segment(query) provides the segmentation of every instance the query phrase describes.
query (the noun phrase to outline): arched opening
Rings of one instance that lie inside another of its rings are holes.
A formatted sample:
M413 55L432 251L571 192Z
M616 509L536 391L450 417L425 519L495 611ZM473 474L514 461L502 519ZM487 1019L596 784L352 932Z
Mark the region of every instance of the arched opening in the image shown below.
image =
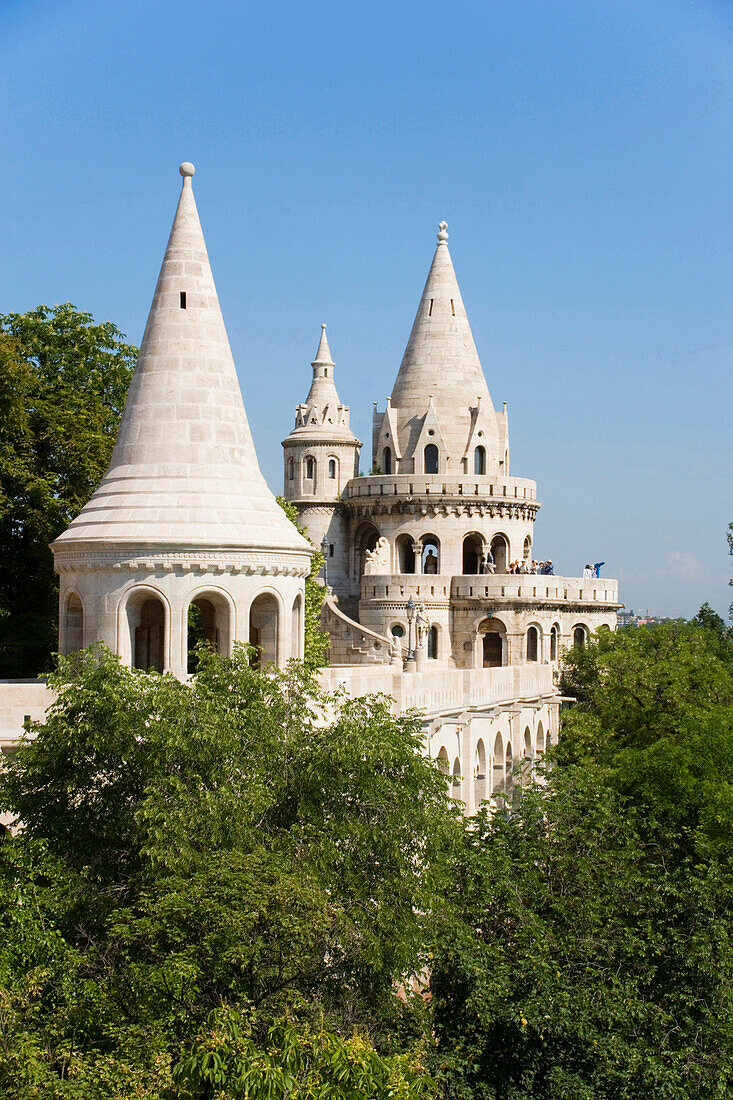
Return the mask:
M297 660L302 658L303 631L302 622L302 600L299 593L293 603L291 614L291 657Z
M496 619L491 618L483 620L479 625L478 633L481 638L481 653L482 661L481 668L499 667L506 663L505 658L507 649L506 638L506 629L503 623Z
M537 626L530 626L527 631L526 640L526 658L528 662L534 662L538 661L539 651L539 632Z
M152 670L162 673L165 667L166 621L165 608L162 600L146 590L137 593L133 592L129 598L126 607L132 645L132 667L145 671Z
M83 648L84 640L83 635L84 623L83 609L80 597L74 592L70 592L66 600L64 615L64 645L63 652L68 655Z
M439 473L439 452L436 444L428 444L424 449L424 473L427 475Z
M310 455L305 458L303 466L303 491L310 493L315 492L316 463L314 457Z
M461 770L459 758L455 757L453 765L452 780L452 797L456 798L460 796L461 778Z
M587 632L585 627L581 625L574 627L573 634L573 643L574 649L579 650L584 649L587 641Z
M385 447L383 451L382 462L382 467L384 474L392 474L392 452L390 447Z
M530 776L532 768L533 757L531 732L529 726L526 726L524 733L522 771L522 775L525 780Z
M550 636L550 660L555 662L558 658L559 650L559 624L554 624L551 629Z
M367 551L373 551L377 544L380 534L375 525L369 522L365 522L357 527L354 537L355 564L356 576L361 577L364 572Z
M476 809L486 798L486 752L483 740L479 739L476 746L474 762L474 798Z
M337 460L334 458L330 458L328 462L328 476L330 480L337 479Z
M397 564L399 573L406 574L415 574L415 556L413 546L413 540L411 536L403 534L396 539L397 559Z
M437 575L440 571L440 543L436 536L430 534L422 535L422 573L429 575Z
M543 726L542 722L540 721L537 726L536 745L536 751L538 756L544 753L545 749L545 740Z
M497 534L492 539L490 547L492 557L494 561L496 573L506 573L508 564L509 556L508 554L509 546L507 538L502 534Z
M523 561L531 561L531 548L532 546L530 536L526 536L524 541L523 548Z
M486 452L484 446L477 446L474 451L474 475L484 475L486 471Z
M288 478L290 481L294 480L294 471L295 467L294 465L294 461L291 457L288 461Z
M505 780L504 787L506 795L509 796L512 792L514 783L513 770L513 757L511 743L508 742L506 747L505 760Z
M504 788L505 771L503 742L501 733L497 733L494 744L493 761L492 794L501 793Z
M448 754L445 746L442 746L436 758L436 763L440 771L447 776L450 774L450 767Z
M278 664L278 656L279 605L274 595L270 593L261 593L253 602L250 609L249 632L249 642L255 649L250 661L253 667L260 668L271 663Z
M462 571L463 575L471 575L478 574L481 570L481 565L484 554L484 540L480 534L474 532L464 536L462 547Z
M427 655L428 659L438 660L439 651L439 629L435 624L429 627L427 643Z
M188 673L196 673L198 664L196 649L201 642L205 642L217 653L228 655L230 648L230 612L228 603L222 594L207 592L195 596L188 608L187 617L187 650L188 656L187 667Z

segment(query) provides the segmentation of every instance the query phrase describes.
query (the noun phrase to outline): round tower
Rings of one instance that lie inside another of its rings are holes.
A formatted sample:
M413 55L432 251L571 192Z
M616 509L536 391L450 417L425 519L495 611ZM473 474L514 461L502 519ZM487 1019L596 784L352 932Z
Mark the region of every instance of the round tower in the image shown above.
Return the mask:
M110 465L94 496L52 546L60 584L60 651L66 653L101 640L134 667L187 675L190 609L194 604L203 633L220 652L228 655L235 640L256 644L262 661L280 664L303 653L304 580L312 551L283 513L260 472L192 191L193 165L182 164L182 189Z
M284 455L284 497L294 504L313 544L326 552L326 578L329 585L340 589L345 581L348 564L347 530L344 523L344 515L339 503L347 483L357 475L361 444L349 427L349 407L341 403L335 386L333 361L326 334L326 324L321 325L321 334L316 356L312 363L313 377L306 401L296 407L295 426L283 443Z

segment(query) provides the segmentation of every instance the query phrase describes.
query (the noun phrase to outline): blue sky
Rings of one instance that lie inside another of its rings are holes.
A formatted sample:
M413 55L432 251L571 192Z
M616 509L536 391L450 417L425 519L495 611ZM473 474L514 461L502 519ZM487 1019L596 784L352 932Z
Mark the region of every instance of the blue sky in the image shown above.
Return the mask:
M349 404L368 470L372 402L390 393L431 258L438 219L448 220L452 255L494 403L509 403L512 474L536 478L541 502L534 546L567 575L604 558L628 608L691 616L705 599L724 614L732 597L725 531L733 517L731 352L733 335L733 4L708 0L483 0L479 2L259 2L4 0L0 8L0 165L3 199L0 313L68 300L140 340L178 195L178 163L193 160L197 201L261 465L273 489L281 488L281 441L307 388L321 321L327 321L341 399Z

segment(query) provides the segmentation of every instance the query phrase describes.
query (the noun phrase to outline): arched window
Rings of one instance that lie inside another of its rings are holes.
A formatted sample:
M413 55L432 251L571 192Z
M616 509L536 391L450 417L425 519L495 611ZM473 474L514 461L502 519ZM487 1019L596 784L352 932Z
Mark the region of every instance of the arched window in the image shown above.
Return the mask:
M508 796L513 788L513 757L511 743L507 743L505 758L505 792Z
M411 535L403 534L396 539L397 563L399 573L406 574L415 574L415 556L413 548L413 539Z
M439 453L436 444L428 444L424 450L424 472L426 475L439 473Z
M436 536L429 534L422 536L422 573L430 575L437 575L440 571L440 543Z
M537 725L536 750L538 756L545 752L545 742L543 726L541 721Z
M482 560L484 557L484 543L482 537L477 533L472 533L464 536L462 547L462 569L463 575L474 575L481 573Z
M300 659L302 656L302 601L299 593L295 599L292 607L291 618L291 654L294 659Z
M335 479L337 475L337 464L335 458L330 458L328 464L328 475L329 479Z
M524 541L523 550L523 559L528 562L531 558L531 540L529 536L527 536Z
M315 459L311 456L307 456L305 460L305 475L306 479L310 480L314 479L315 475Z
M505 765L503 743L501 733L497 733L494 744L493 761L492 793L501 793L504 787L505 771Z
M573 632L573 645L576 650L581 650L585 648L587 637L587 633L585 627L581 626L576 626Z
M439 633L437 625L433 625L429 628L428 635L427 655L428 659L438 659L438 637Z
M133 667L144 671L153 670L163 673L164 669L165 639L165 609L161 599L145 591L130 597L127 604L128 619L131 630L131 639L133 643Z
M440 771L447 776L450 772L450 767L448 754L445 746L442 746L436 758L436 763Z
M551 627L550 638L550 660L555 662L558 658L559 646L559 626L555 624Z
M502 666L504 662L504 655L506 651L506 628L498 619L490 618L484 620L479 624L478 633L481 640L481 648L479 656L480 665L485 668Z
M479 475L484 475L486 471L486 452L484 446L477 446L474 451L474 474Z
M187 616L188 637L187 641L188 659L188 673L196 673L198 661L196 651L197 644L205 641L215 652L225 655L229 655L230 616L228 603L222 594L214 592L198 593L189 606Z
M452 797L457 798L460 794L461 774L461 770L459 758L457 756L454 760L453 768L452 781L453 786Z
M392 453L390 447L385 447L383 451L383 459L382 466L384 474L392 474Z
M483 740L479 739L476 746L474 765L474 798L476 809L486 798L486 752Z
M506 573L509 559L509 546L507 538L502 534L497 534L492 539L490 548L494 562L496 574L502 574Z
M363 575L366 562L366 552L375 550L380 534L376 526L368 521L364 521L358 527L354 535L354 562L357 578Z
M279 605L274 595L270 593L261 593L253 602L250 609L249 644L256 648L251 660L253 667L261 667L270 663L278 663Z
M294 478L294 461L291 457L288 461L288 479L292 481Z
M526 655L527 661L535 662L538 660L539 642L539 632L537 626L530 626L527 631L526 646Z
M74 591L67 596L64 615L64 647L62 651L66 654L70 654L83 648L84 640L83 635L84 623L83 608L80 598Z

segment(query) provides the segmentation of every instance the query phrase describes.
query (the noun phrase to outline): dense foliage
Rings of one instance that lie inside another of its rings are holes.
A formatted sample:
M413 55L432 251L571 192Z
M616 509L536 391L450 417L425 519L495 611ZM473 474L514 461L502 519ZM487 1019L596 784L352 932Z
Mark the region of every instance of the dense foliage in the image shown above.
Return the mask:
M35 737L18 748L0 784L0 802L26 823L23 832L0 845L0 1093L17 1097L276 1097L283 1073L299 1083L293 1097L387 1096L375 1082L394 1081L394 1096L423 1096L431 1085L420 1063L423 999L395 996L396 985L425 967L436 900L447 891L448 856L456 828L443 777L422 754L419 719L392 716L389 699L325 698L302 666L267 674L250 669L246 649L225 660L202 646L197 678L189 683L126 669L109 652L88 652L64 662L54 684L59 696ZM334 1083L346 1066L350 1075L340 1092Z
M111 322L98 324L68 303L50 309L42 305L28 313L0 315L0 677L28 677L49 670L57 637L58 591L49 543L60 534L92 495L107 468L137 352Z
M316 548L311 560L310 571L305 581L304 625L305 629L304 648L304 663L308 669L316 669L328 663L326 657L329 645L329 635L321 628L321 610L325 595L325 586L318 581L319 574L323 567L325 560L320 548ZM308 532L300 522L298 512L295 506L281 497L277 497L278 504L301 534L310 542Z
M447 916L431 982L444 1094L457 1100L640 1100L649 1096L679 1099L728 1097L733 1089L733 853L733 656L725 628L679 622L651 628L599 633L586 649L569 654L561 690L579 700L566 716L554 766L542 784L525 792L509 813L482 814L467 824L462 855L456 869L456 911Z

